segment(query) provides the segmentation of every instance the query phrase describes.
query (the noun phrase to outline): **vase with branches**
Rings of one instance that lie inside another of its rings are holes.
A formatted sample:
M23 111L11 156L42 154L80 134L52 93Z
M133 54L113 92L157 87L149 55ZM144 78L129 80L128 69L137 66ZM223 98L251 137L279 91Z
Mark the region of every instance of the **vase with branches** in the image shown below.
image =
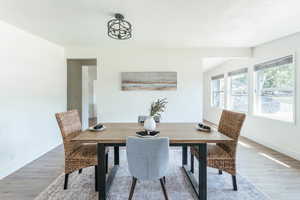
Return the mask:
M165 111L167 103L168 103L166 98L161 98L163 99L158 99L155 101L151 103L150 112L150 116L145 120L144 124L144 128L148 131L154 131L156 127L156 123L154 119L154 117L156 117L160 118L162 113Z

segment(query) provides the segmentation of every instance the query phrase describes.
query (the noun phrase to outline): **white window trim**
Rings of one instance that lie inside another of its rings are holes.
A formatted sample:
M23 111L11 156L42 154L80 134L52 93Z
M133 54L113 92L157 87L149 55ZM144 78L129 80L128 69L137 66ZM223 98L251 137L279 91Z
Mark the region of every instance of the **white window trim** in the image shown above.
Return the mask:
M297 68L296 70L297 66L296 54L294 51L293 53L289 53L281 56L272 57L267 59L264 59L258 62L254 63L253 68L253 95L252 112L252 116L255 117L271 120L278 121L284 123L295 125L296 125L297 117L296 119L297 113L296 114L297 102ZM292 55L293 56L293 60L294 70L293 68L294 74L294 87L293 91L294 95L293 101L294 99L293 108L293 121L289 121L280 119L275 117L266 116L262 114L257 113L256 111L257 101L258 95L256 95L257 81L257 74L254 68L255 68L255 65L272 60L273 60L288 56L288 55Z

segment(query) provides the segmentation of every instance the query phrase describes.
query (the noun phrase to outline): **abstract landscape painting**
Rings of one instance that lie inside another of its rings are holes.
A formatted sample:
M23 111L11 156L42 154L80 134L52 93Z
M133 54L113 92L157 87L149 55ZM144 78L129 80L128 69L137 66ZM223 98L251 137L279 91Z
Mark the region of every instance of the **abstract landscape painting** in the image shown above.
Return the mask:
M126 91L131 90L176 90L177 88L177 72L122 72L121 76L122 78L122 90Z

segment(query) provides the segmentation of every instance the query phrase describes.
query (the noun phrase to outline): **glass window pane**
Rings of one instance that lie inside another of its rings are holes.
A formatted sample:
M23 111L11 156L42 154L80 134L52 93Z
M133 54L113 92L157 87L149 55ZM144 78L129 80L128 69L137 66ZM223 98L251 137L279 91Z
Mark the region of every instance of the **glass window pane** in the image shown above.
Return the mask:
M293 121L294 115L294 64L286 64L284 65L278 66L260 70L256 72L256 101L255 110L256 114L257 114L272 118L287 121Z
M213 80L211 81L212 93L212 106L222 108L224 108L224 78L220 79Z
M229 109L242 112L248 112L248 80L247 73L243 73L243 74L234 75L229 78L230 83L229 102Z

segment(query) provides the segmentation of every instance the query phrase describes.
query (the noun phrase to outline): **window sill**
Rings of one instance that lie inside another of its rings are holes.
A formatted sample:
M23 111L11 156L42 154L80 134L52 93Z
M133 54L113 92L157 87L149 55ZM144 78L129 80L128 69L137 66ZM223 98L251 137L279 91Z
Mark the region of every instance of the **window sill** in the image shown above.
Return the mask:
M253 117L261 118L274 121L285 123L293 125L297 124L295 123L295 119L292 121L290 121L274 117L266 115L255 113L253 113Z
M235 112L242 113L246 115L249 115L249 111L245 112L231 109L228 108L229 111Z
M225 108L213 106L210 107L213 109L215 109L224 110Z

